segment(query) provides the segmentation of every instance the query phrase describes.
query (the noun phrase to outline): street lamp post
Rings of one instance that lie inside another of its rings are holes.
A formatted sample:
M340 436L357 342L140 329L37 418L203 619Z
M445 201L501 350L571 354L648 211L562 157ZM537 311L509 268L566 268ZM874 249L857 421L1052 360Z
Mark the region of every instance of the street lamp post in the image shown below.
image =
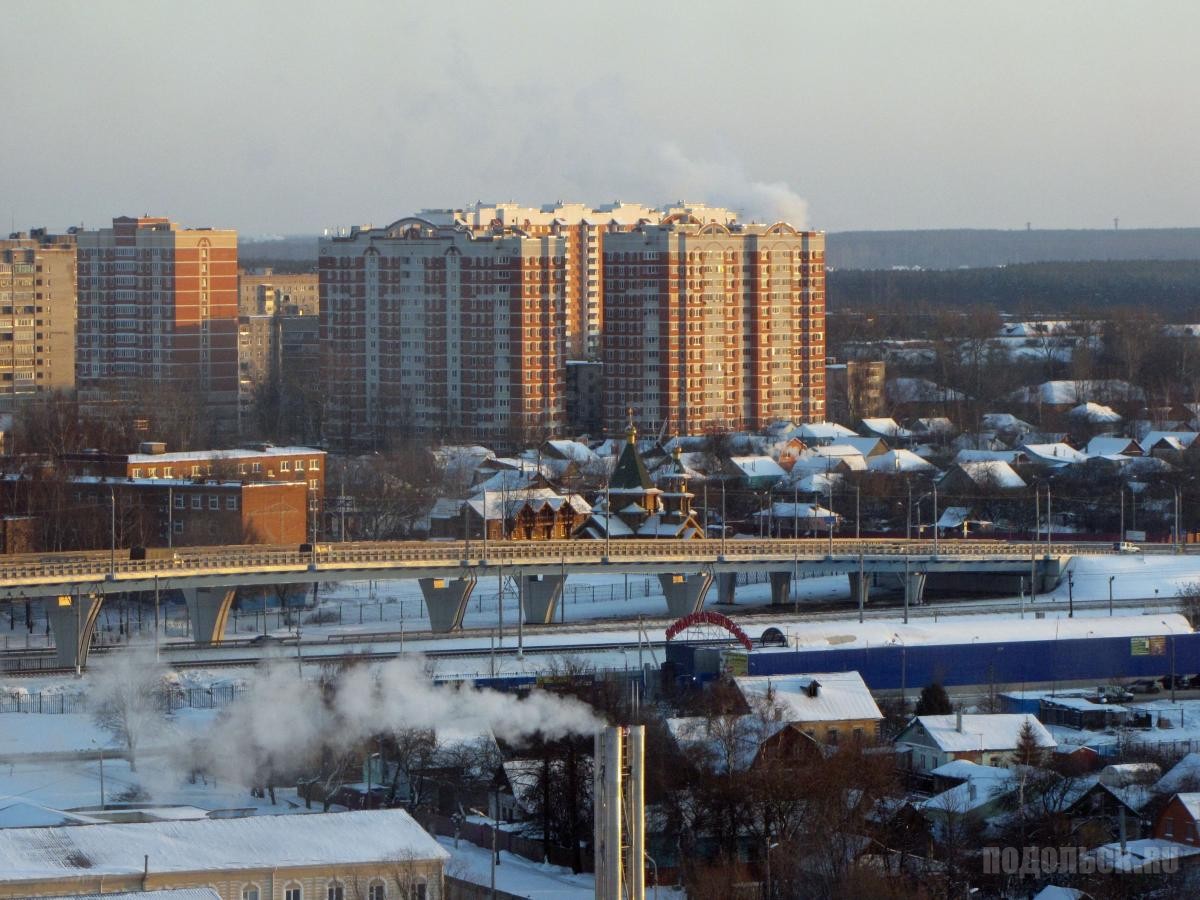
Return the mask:
M938 504L937 485L934 481L932 494L933 500L933 514L931 523L933 531L934 554L935 558L938 554Z
M116 513L115 486L110 485L110 508L111 512L110 527L110 576L115 579L115 560L116 538Z
M900 637L898 633L893 633L894 640L900 643L902 649L901 666L901 687L902 695L901 699L902 707L902 713L907 711L906 678L906 642Z
M1176 700L1175 636L1174 628L1162 619L1161 624L1168 628L1171 634L1171 667L1170 671L1171 693L1171 702L1175 704Z
M724 476L722 476L721 483L721 557L724 559L726 552L727 524L726 505L726 485Z
M1109 607L1109 612L1111 618L1114 614L1113 605L1113 583L1116 576L1114 575L1110 575L1108 581Z

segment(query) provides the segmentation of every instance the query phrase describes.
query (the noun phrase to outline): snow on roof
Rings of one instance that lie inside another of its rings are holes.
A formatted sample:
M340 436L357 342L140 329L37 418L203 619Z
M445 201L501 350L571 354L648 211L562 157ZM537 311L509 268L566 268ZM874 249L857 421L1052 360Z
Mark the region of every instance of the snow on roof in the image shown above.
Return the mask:
M1140 452L1141 448L1137 441L1130 438L1107 435L1098 435L1090 440L1086 448L1088 456L1106 456L1118 454L1125 454L1131 452Z
M241 448L237 449L189 451L155 454L132 453L127 456L128 464L154 464L197 461L212 461L250 459L266 457L276 457L319 454L325 456L325 451L309 447L295 446L287 446L281 447L269 446L262 450Z
M1174 449L1185 449L1189 447L1200 437L1200 433L1189 431L1150 431L1144 435L1140 444L1148 451L1161 441L1173 438L1178 442L1178 446L1173 446Z
M1018 780L1018 774L1006 768L979 766L978 769L992 769L992 772L981 772L968 778L962 783L921 803L921 808L961 814L985 805L995 799L1016 789Z
M596 460L597 454L581 442L568 440L557 440L553 439L546 442L548 446L563 459L581 463L586 463Z
M886 444L882 438L877 436L863 436L850 437L839 437L833 444L815 448L815 452L822 453L832 453L836 452L840 455L849 455L858 454L866 457L877 451L883 452L888 449Z
M1181 789L1200 787L1200 753L1190 752L1181 759L1154 784L1155 793L1166 794L1178 793Z
M974 522L985 524L991 524L971 516L972 508L956 506L946 508L941 514L936 524L937 528L948 529L961 528L965 523Z
M987 413L982 416L981 422L982 428L999 431L1020 431L1028 433L1034 431L1034 426L1010 413Z
M1002 777L1008 770L1002 767L986 766L964 759L955 759L930 771L932 775L940 777L965 780L969 778L989 778Z
M1083 891L1073 888L1057 886L1058 885L1048 885L1033 897L1033 900L1081 900L1085 895Z
M1086 402L1073 408L1068 412L1068 416L1095 424L1110 424L1122 421L1122 416L1110 407L1092 402Z
M104 820L55 809L14 797L2 797L0 801L0 828L34 828L73 825L95 824Z
M1104 858L1116 871L1137 872L1150 863L1158 863L1166 859L1176 859L1200 854L1200 848L1168 840L1155 838L1146 838L1124 842L1124 848L1117 842L1103 845L1088 851L1084 855L1091 858Z
M926 378L890 378L886 383L885 388L887 399L894 403L914 403L925 402L934 403L965 400L966 396L961 392L954 389L941 386Z
M1033 462L1054 466L1062 466L1085 462L1087 458L1087 454L1077 450L1069 445L1061 442L1042 444L1022 444L1020 448Z
M903 449L895 449L867 460L867 468L873 472L885 473L933 471L935 467L911 451Z
M958 468L978 485L989 484L1002 489L1021 489L1027 487L1026 483L1012 468L1008 463L998 460L985 460L985 461L957 463Z
M1023 452L1019 450L996 450L960 449L955 457L954 462L959 464L972 462L1001 461L1011 465L1021 462L1024 458Z
M1051 405L1073 405L1087 401L1090 397L1107 398L1123 401L1143 401L1146 397L1141 389L1125 381L1114 379L1089 381L1055 380L1021 388L1009 395L1012 400L1025 403L1043 403Z
M772 518L785 521L794 520L819 519L826 522L831 518L837 520L841 518L838 514L817 504L809 503L781 502L773 502L769 511L760 510L751 515L755 518Z
M957 730L957 714L940 715L921 716L916 719L939 748L945 752L968 752L982 750L993 751L1014 750L1017 746L1021 729L1027 721L1032 725L1035 737L1039 746L1049 748L1056 747L1056 741L1036 717L1030 714L962 714L962 731Z
M768 456L759 456L736 456L730 457L730 463L746 477L767 477L784 478L787 473L776 461Z
M774 702L782 708L783 721L789 723L821 722L882 719L882 715L858 671L778 676L745 676L733 678L737 687L747 701L764 698L769 690L774 692ZM815 696L811 695L815 683Z
M912 432L900 426L891 418L865 418L861 420L862 427L871 432L882 437L907 438L912 436Z
M449 855L406 811L390 810L280 816L256 816L234 819L207 819L130 824L111 824L76 827L0 830L0 871L6 881L109 875L141 875L148 854L152 873L214 871L312 866L337 866L393 860L400 856L423 860L443 860Z
M828 442L843 437L853 437L857 436L856 432L839 424L828 422L808 423L800 425L795 431L798 436L807 442L823 441Z
M1200 821L1200 793L1194 792L1180 793L1175 795L1192 819L1196 821Z

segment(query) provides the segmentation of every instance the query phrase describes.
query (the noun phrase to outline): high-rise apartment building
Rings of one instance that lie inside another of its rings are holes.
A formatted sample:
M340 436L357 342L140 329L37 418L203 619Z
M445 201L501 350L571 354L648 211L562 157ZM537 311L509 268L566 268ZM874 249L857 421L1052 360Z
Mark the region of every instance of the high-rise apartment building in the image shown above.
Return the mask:
M654 434L665 424L673 431L696 434L711 428L755 429L777 420L808 421L824 419L824 233L799 231L787 224L727 226L682 211L625 233L607 235L604 254L604 315L605 421L613 433L626 427L631 409L636 423Z
M163 217L121 218L115 218L111 228L78 232L78 314L76 370L79 391L84 402L98 403L116 399L143 399L164 387L205 402L217 430L231 431L236 427L238 394L238 306L237 235L234 230L185 229Z
M239 270L239 311L242 316L282 314L280 315L307 315L316 316L318 312L318 276L314 273L301 273L289 274L275 273L271 267L257 271Z
M565 278L564 271L565 238L552 235L533 237L517 229L487 229L485 234L449 224L440 226L423 218L404 218L385 228L354 228L346 235L322 239L319 248L322 384L326 394L325 439L344 447L378 447L396 436L443 437L510 446L540 439L560 429L563 412Z
M43 391L72 388L75 382L76 250L73 236L49 236L43 228L26 233L14 233L6 240L0 240L0 410L12 413L22 398Z
M659 221L665 216L685 211L705 222L732 223L736 217L731 210L681 202L663 211L639 204L618 202L592 207L585 204L560 202L535 208L512 203L489 204L479 203L460 209L425 210L418 215L436 225L456 225L477 234L498 233L512 230L532 236L554 235L564 239L564 321L567 358L599 360L603 327L603 305L604 277L602 261L606 234L631 231L641 223Z

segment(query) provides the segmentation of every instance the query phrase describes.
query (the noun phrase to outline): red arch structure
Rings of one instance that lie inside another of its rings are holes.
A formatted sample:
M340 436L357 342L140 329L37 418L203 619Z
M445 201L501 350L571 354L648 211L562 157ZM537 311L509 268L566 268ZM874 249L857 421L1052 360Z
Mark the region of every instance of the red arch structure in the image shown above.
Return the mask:
M753 649L752 641L741 628L732 620L723 614L706 610L701 610L679 619L670 625L666 630L666 639L670 640L685 630L691 627L704 624L716 626L722 628L728 632L735 638L749 651Z

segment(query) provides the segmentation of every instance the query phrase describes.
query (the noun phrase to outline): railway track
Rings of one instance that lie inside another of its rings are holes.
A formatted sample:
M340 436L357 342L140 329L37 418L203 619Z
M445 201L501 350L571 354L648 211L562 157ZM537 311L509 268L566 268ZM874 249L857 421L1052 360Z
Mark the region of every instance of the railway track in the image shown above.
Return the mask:
M309 664L333 664L350 661L382 661L406 654L418 654L434 659L510 657L518 653L515 632L507 631L505 646L464 646L444 648L428 645L438 640L489 641L495 631L476 628L455 632L453 636L429 631L407 632L392 631L329 636L325 641L302 641L298 648L302 661ZM248 640L209 646L172 644L161 646L164 663L177 669L254 667L268 657L279 661L294 659L297 643L293 640L254 645ZM854 613L843 604L828 603L817 609L807 603L800 612L769 606L725 610L739 616L750 615L766 624L794 625L848 620ZM638 649L638 641L627 639L573 643L540 643L550 632L528 626L523 653L530 656L582 655ZM956 600L927 603L910 608L910 620L998 613L1018 613L1020 605L1010 600L993 602ZM575 633L631 632L639 625L649 634L672 623L670 618L641 618L564 626ZM51 666L5 670L5 657L0 654L0 675L7 677L39 677L74 674L74 669ZM1137 609L1153 603L1158 611L1178 605L1169 598L1132 598L1112 601L1113 610ZM1068 612L1072 603L1060 600L1024 604L1024 615ZM902 603L874 604L864 611L864 620L892 619L902 608ZM1109 600L1075 600L1073 606L1080 611L1109 608ZM231 657L214 654L258 646L265 652ZM641 648L662 651L667 641L642 639ZM25 655L25 660L53 659L53 651ZM563 626L555 626L554 636L563 635ZM119 649L120 645L106 645L103 652ZM185 653L197 654L193 659L179 656Z

